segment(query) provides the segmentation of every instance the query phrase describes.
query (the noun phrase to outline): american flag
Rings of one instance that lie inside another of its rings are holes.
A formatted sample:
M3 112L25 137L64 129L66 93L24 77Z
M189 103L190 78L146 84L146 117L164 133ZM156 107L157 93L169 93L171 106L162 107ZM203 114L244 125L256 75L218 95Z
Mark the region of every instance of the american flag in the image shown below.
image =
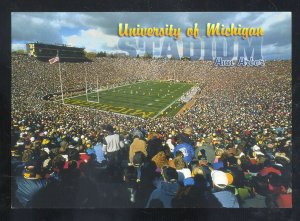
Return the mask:
M59 62L59 58L57 55L56 57L49 59L49 63L52 64L57 63L55 62Z

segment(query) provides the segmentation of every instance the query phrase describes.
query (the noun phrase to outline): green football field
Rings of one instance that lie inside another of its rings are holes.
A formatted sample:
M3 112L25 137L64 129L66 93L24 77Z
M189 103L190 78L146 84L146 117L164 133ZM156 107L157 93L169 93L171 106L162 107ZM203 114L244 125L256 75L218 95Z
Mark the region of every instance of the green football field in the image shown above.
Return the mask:
M140 117L144 118L164 116L173 116L184 106L178 100L183 94L191 89L194 85L190 83L175 82L146 81L144 82L140 82L129 85L99 91L99 104L98 101L98 97L97 92L89 93L87 102L86 94L76 96L65 99L65 103L68 104L83 106L95 109L128 115Z

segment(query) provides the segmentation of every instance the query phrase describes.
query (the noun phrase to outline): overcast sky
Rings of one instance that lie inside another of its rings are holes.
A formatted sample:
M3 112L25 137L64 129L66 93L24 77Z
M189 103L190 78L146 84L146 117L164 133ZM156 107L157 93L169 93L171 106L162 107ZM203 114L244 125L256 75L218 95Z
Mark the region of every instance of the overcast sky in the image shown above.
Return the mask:
M25 49L25 44L29 42L60 43L79 47L83 47L88 51L95 51L120 52L117 47L119 38L117 32L119 23L128 23L130 27L139 24L143 27L163 27L167 24L173 24L174 27L181 27L182 37L184 37L186 28L197 22L200 28L200 33L205 33L206 23L220 23L228 26L233 22L236 26L240 24L244 27L263 27L265 33L263 40L262 50L263 58L268 59L291 59L291 12L269 12L265 13L261 12L244 12L240 13L234 12L225 13L217 12L210 13L196 12L191 13L187 12L161 13L146 12L132 13L127 12L91 13L52 13L29 13L20 12L16 13L12 13L12 49ZM178 41L179 48L177 49L182 51L182 43ZM154 54L159 56L159 50L155 50Z

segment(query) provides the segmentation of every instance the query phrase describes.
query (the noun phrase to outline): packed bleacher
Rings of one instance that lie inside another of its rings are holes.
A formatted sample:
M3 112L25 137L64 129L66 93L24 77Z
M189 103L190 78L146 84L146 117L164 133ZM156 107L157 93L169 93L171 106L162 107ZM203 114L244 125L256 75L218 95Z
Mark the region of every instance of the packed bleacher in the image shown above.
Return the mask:
M60 92L58 66L25 57L12 58L11 111L11 131L12 207L20 208L108 208L115 207L138 208L264 208L284 208L292 206L292 179L291 160L292 156L291 91L291 61L268 61L265 67L214 67L211 61L177 61L165 59L121 58L100 58L88 63L61 63L62 77L65 96L70 96L67 90L85 88L85 74L88 73L88 82L96 85L95 76L99 76L101 86L131 83L140 80L169 80L174 78L178 81L190 81L201 85L193 106L183 114L177 117L164 117L153 119L146 119L117 115L83 107L62 105L58 102L43 100L44 95Z

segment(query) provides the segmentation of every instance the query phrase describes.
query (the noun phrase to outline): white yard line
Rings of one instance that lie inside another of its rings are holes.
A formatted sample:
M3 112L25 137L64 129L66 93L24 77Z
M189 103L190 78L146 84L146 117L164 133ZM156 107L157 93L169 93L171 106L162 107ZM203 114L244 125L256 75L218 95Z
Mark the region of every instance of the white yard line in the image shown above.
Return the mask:
M159 115L160 115L161 112L166 110L167 109L180 99L182 96L179 97L171 103L166 107L161 110L154 116L151 118L155 118ZM192 90L193 86L191 89L186 92L184 93L186 93Z
M166 110L167 109L182 97L179 97L179 98L175 100L166 107L159 111L158 112L155 116L151 117L154 118L155 118L159 115L160 115L161 112Z

